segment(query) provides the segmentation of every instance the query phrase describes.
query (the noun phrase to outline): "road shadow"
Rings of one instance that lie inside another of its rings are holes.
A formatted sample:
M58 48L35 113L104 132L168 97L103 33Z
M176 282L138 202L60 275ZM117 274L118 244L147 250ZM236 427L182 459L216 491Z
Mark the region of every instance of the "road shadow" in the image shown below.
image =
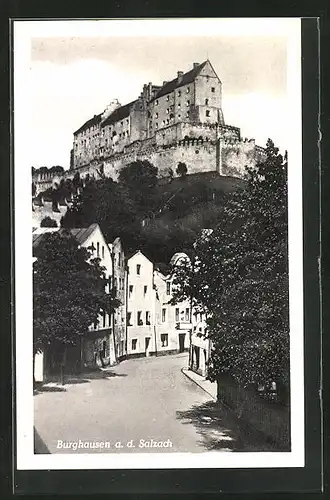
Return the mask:
M34 429L34 454L50 454L50 452L48 448L44 442L41 438L39 434L35 428Z
M176 412L176 416L184 424L193 424L201 438L199 444L208 450L218 450L239 451L243 451L244 445L240 435L239 429L234 425L228 425L228 419L217 402L211 401L200 405L193 405L189 410Z
M37 385L33 390L33 394L36 395L46 392L65 392L67 391L65 387L63 386L59 386Z

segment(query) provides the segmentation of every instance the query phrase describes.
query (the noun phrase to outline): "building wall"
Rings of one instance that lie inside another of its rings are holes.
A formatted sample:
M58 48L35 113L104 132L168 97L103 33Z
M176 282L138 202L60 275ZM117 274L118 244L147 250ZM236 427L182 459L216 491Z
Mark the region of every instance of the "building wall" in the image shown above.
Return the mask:
M122 244L120 238L116 238L113 243L109 247L111 252L114 266L113 278L116 291L116 297L122 303L117 309L114 315L114 328L116 347L116 356L117 360L125 356L126 354L126 294L127 290L126 275L126 269L125 256Z
M156 313L155 318L157 346L157 354L169 352L180 352L180 337L183 336L183 345L181 345L181 349L187 350L189 346L190 308L189 302L185 302L181 304L175 305L168 304L172 296L172 277L163 275L159 271L155 271L154 276L155 287L157 292L156 297ZM189 317L185 316L187 311Z
M153 264L138 250L128 261L128 283L127 306L127 354L135 356L138 355L148 355L155 351L155 332L154 328L155 322L155 291L153 285ZM138 324L138 312L143 324ZM146 342L150 343L146 350Z

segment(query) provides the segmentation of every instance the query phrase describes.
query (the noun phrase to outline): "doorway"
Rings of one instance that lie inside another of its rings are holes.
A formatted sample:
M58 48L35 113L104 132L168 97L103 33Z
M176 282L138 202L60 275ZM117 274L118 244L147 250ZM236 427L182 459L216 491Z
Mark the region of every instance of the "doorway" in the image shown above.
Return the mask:
M145 337L145 352L146 356L149 356L149 349L150 341L151 337Z
M182 353L184 352L185 338L185 333L180 333L179 336L179 352Z

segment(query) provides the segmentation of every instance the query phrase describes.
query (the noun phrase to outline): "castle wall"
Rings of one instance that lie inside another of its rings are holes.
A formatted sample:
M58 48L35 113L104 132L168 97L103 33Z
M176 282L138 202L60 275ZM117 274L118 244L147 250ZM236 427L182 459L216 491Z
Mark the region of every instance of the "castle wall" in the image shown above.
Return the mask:
M242 177L245 173L245 167L253 167L257 162L262 160L264 155L261 152L255 145L255 141L251 139L238 142L229 140L220 142L221 159L220 174L225 176Z

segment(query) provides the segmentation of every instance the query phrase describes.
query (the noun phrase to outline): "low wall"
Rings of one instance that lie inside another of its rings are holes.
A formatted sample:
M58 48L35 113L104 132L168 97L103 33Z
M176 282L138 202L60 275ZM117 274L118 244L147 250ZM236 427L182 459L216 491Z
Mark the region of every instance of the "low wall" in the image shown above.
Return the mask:
M289 407L275 402L264 400L253 390L246 389L236 384L234 380L227 375L223 375L217 382L218 401L226 405L243 424L262 434L267 440L273 443L275 447L283 451L289 451L291 447L290 442L290 416Z

